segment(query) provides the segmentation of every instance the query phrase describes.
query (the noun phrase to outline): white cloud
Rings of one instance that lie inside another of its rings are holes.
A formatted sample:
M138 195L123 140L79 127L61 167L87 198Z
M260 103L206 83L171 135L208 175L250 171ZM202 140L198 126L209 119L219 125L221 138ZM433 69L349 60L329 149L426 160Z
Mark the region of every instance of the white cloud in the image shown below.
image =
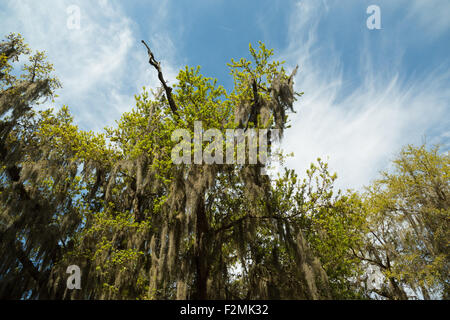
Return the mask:
M292 152L296 155L287 162L288 167L295 168L298 173L303 174L310 163L315 161L317 157L328 160L331 170L338 173L338 186L342 188L360 188L375 178L378 171L386 168L388 163L403 145L410 143L419 144L427 132L434 128L438 128L448 135L448 120L445 120L449 113L450 90L447 85L450 78L450 73L437 70L430 72L425 79L403 79L396 62L393 69L374 70L371 66L371 57L368 43L363 43L358 67L364 80L349 90L349 85L343 77L343 67L339 53L333 47L332 43L325 44L324 38L319 44L317 27L321 16L323 7L315 1L301 1L297 7L298 11L293 13L293 17L302 17L291 21L290 44L283 57L292 65L299 64L300 70L296 78L296 89L306 93L296 104L297 113L291 116L292 128L287 131L283 145L286 151Z
M142 86L155 87L159 85L155 72L149 66L146 52L138 37L138 28L125 14L117 2L111 3L105 0L99 2L87 1L16 1L12 0L1 4L4 8L0 14L0 28L6 32L20 32L33 50L46 50L50 61L54 64L57 75L63 83L63 89L59 90L60 97L56 101L56 105L68 104L75 116L76 121L85 129L100 130L106 125L112 125L120 116L122 112L129 110L134 106L133 94L138 93ZM67 28L67 8L72 5L80 7L81 21L79 30ZM173 79L175 73L167 58L162 62L169 79ZM158 13L164 12L165 2L159 6L163 9L155 11L158 18L154 23L160 23L162 18ZM170 43L170 39L166 36L166 43ZM157 48L164 48L164 43Z
M418 24L432 38L450 30L450 1L446 0L434 0L420 1L422 0L408 1L403 0L403 6L407 13L406 19L407 19L409 25Z

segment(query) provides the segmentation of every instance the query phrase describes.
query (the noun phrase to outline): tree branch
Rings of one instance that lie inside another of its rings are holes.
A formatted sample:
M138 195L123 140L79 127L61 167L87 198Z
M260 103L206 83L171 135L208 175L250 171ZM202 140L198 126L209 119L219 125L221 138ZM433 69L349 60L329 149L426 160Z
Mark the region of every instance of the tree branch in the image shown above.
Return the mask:
M39 284L40 284L40 274L38 270L28 258L24 252L23 251L20 244L16 241L15 244L15 250L19 261L22 265L24 270L26 270L35 281Z
M274 215L272 216L255 216L248 214L247 214L242 217L234 221L233 221L226 225L213 230L212 231L216 234L221 233L219 232L225 231L231 228L235 225L247 219L259 219L264 220L268 219L283 220L289 220L289 217L282 217Z
M247 131L247 130L251 121L256 127L257 123L257 117L260 112L260 101L258 93L257 83L255 79L253 79L252 82L253 99L253 103L251 107L251 111L246 125L245 131Z
M166 93L167 98L168 102L173 114L179 117L177 109L178 109L172 96L172 87L168 86L164 78L163 74L161 70L160 63L156 61L154 55L149 47L144 40L140 41L144 44L147 49L149 57L149 63L156 69L158 73L158 77Z

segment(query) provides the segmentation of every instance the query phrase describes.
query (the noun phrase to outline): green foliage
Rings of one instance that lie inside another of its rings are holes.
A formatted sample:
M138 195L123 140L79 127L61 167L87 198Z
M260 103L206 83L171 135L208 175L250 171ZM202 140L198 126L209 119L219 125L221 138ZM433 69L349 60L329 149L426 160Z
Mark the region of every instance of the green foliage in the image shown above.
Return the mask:
M304 231L306 239L314 253L320 260L327 274L334 298L341 299L353 299L365 297L363 291L359 289L359 284L354 281L363 271L360 265L360 261L353 256L351 248L358 247L362 244L363 236L362 230L365 228L366 214L360 197L357 193L349 191L343 195L339 189L335 194L333 185L338 175L329 173L327 164L318 158L317 164L312 164L306 172L306 176L301 182L293 171L286 171L285 175L276 181L278 202L281 204L280 211L289 215L291 222L297 225Z
M438 146L429 149L424 145L416 147L410 145L405 147L393 162L394 166L392 172L383 172L381 178L376 181L368 188L366 196L366 204L368 213L369 233L366 242L366 246L371 254L367 255L375 261L385 278L385 286L378 293L389 298L404 298L407 291L412 293L417 297L422 297L427 299L439 297L448 298L449 292L449 269L450 209L448 196L449 192L450 158L448 153L440 154ZM395 286L400 286L401 290L394 291Z
M284 130L296 96L302 96L293 90L294 72L288 76L280 61L272 61L273 52L260 43L257 50L250 45L251 60L232 60L229 65L235 86L229 93L213 79L201 75L200 67L180 69L173 91L143 89L135 98L136 104L132 110L123 114L117 124L101 133L79 130L66 105L58 110L33 111L33 106L54 96L60 86L42 52L32 54L20 35L11 34L0 45L0 252L0 297L42 299L345 299L371 298L374 294L393 299L407 299L406 290L418 292L425 298L441 293L448 298L448 197L449 157L433 149L407 147L394 163L395 172L386 173L364 193L334 191L335 174L330 174L327 164L320 159L307 170L303 180L293 170L286 170L275 179L260 174L265 165L173 164L170 154L176 143L170 139L175 129L187 129L193 137L194 121L202 121L203 129L246 129L254 127ZM82 273L82 290L69 291L66 287L66 267L73 264L80 266ZM383 285L370 288L369 267L377 267ZM22 55L29 57L19 76L14 66ZM172 94L173 106L167 99Z

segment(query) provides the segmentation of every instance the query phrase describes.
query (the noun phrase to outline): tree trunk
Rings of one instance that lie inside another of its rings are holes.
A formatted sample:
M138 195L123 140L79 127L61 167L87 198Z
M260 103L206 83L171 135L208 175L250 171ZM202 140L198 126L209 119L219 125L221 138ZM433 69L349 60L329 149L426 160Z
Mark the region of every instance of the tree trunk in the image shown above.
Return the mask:
M196 246L195 255L196 273L195 290L194 299L201 300L207 299L207 282L209 271L208 261L206 249L205 244L208 231L208 223L206 214L205 209L204 196L202 195L198 201L196 216Z

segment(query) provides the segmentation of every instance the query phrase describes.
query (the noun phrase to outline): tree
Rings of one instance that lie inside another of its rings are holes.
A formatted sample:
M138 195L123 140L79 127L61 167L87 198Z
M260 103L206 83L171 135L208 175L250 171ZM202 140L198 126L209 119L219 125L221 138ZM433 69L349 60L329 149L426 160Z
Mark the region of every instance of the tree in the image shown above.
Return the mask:
M0 150L1 180L0 193L1 204L0 237L0 249L2 256L0 272L2 296L18 297L26 294L32 287L37 291L43 290L41 297L46 297L45 289L48 270L61 253L57 248L57 234L69 232L64 225L51 225L51 201L46 201L45 191L39 189L38 184L29 185L30 179L41 182L45 175L38 171L42 161L49 152L30 134L37 126L32 105L52 97L55 89L60 86L58 80L51 77L52 65L46 62L43 52L36 52L33 56L20 35L11 34L0 45ZM20 55L27 55L30 61L22 67L23 72L19 77L14 74L13 63L18 61ZM46 168L53 171L53 177L61 178L68 174L62 163L60 167ZM37 268L34 261L39 261L41 267Z
M450 205L449 194L450 160L449 153L440 153L438 146L429 149L424 145L416 147L410 145L405 147L393 162L394 167L392 172L383 172L382 177L374 182L367 190L365 202L368 214L367 234L365 244L356 256L366 263L376 268L381 279L381 284L373 288L373 292L385 298L392 299L422 298L427 299L440 297L445 299L449 298L449 271Z
M311 247L315 256L319 258L327 274L334 299L362 299L367 298L367 291L361 285L361 280L365 275L365 271L362 267L361 261L354 256L352 248L359 247L363 244L367 213L360 195L356 192L349 190L343 192L334 188L334 183L337 178L337 173L330 174L327 164L319 158L316 164L312 164L306 172L306 178L297 186L295 194L292 198L290 207L299 213L296 222L304 232L307 240Z
M254 130L276 129L268 137L266 155L261 141L256 141L260 158L286 157L273 147L274 139L283 136L297 94L292 87L296 70L287 75L282 63L270 60L274 52L261 43L257 51L250 45L251 59L232 60L229 66L235 83L230 93L213 79L202 76L199 67L182 69L173 88L166 83L161 66L146 43L150 66L156 70L162 87L150 92L145 89L135 97L136 105L131 111L123 114L116 126L99 133L86 132L77 128L67 106L35 112L33 107L55 96L55 90L61 86L43 52L32 53L20 35L10 34L0 45L0 253L0 298L63 299L352 299L380 298L395 299L449 297L449 153L441 154L437 148L407 146L393 163L393 171L385 172L363 193L334 190L335 174L330 174L327 164L320 159L308 169L302 181L293 170L286 169L275 178L262 174L271 162L251 162L251 148L240 149L233 136L231 145L234 158L244 149L244 162L218 163L196 158L198 150L216 156L230 147L230 141L216 138L226 136L229 129L239 130L244 136ZM203 133L216 132L210 138L184 145L183 163L174 162L172 156L179 145L178 129L190 136L197 136L195 121L201 121ZM66 285L68 265L78 265L82 271L81 290L69 290ZM17 64L23 55L29 60L18 73Z
M36 112L30 107L44 98L52 96L59 83L50 76L51 65L45 62L43 53L39 53L32 58L32 65L24 68L23 80L16 80L11 73L11 61L30 53L20 37L12 35L0 46L2 61L1 78L3 85L0 100L2 114L1 149L1 240L0 253L4 258L0 273L0 296L11 298L167 299L244 298L292 298L319 299L331 297L327 275L306 241L301 225L295 222L279 192L283 186L274 187L268 176L260 174L266 164L173 164L170 154L176 142L171 139L174 130L182 128L193 133L194 121L201 121L204 129L214 128L225 134L225 129L278 129L282 134L287 122L287 112L292 109L296 94L293 89L294 70L289 76L279 62L270 60L273 52L260 43L259 50L249 47L253 61L242 59L229 63L235 86L229 93L214 80L201 76L199 68L186 68L180 71L173 89L166 84L160 66L148 46L149 62L157 70L162 86L152 97L146 90L136 97L136 108L123 115L117 126L98 134L78 130L66 106L57 112L50 110ZM70 291L66 287L66 267L74 264L80 266L82 273L81 290Z

